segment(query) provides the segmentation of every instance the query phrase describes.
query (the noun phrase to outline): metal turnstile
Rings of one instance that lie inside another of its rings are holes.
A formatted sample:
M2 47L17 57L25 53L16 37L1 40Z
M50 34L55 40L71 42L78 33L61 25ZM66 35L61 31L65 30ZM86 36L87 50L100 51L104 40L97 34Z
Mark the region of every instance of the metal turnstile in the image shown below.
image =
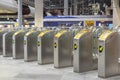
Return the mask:
M73 60L74 72L78 72L78 73L92 70L93 66L93 62L92 49L92 32L91 32L87 30L82 30L78 33L77 34L74 38L74 46L73 44L74 48L73 55Z
M6 32L4 31L0 31L0 55L4 54L3 53L3 34Z
M11 32L7 32L3 34L3 56L6 57L12 57L13 56L12 51L12 38L13 34L17 31L9 31Z
M99 46L99 50L98 54L99 52L98 59L98 76L101 77L105 78L108 77L116 75L118 75L119 71L118 68L119 70L119 65L118 61L119 55L119 47L118 34L117 32L107 31L105 32L100 36L99 40L99 44L98 48Z
M38 64L46 64L53 63L54 59L54 31L46 30L42 32L41 32L38 37Z
M13 58L16 59L23 59L24 57L24 36L26 32L27 31L25 31L19 30L21 31L17 31L16 34L15 32L12 38L13 40Z
M54 41L54 67L56 68L67 67L72 66L72 62L73 62L72 58L73 58L72 54L73 46L72 48L73 42L72 32L66 31L67 30L63 30L59 31L55 36Z
M37 59L37 37L40 32L41 31L31 31L27 33L26 33L24 37L24 61L28 61L26 62L32 61L36 61Z

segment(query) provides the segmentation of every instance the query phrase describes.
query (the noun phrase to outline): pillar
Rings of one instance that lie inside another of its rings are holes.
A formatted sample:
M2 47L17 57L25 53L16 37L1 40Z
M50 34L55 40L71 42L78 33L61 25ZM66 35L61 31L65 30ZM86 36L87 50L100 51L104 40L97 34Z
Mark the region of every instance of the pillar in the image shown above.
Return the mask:
M43 0L35 0L35 27L43 27L44 26L43 23Z
M113 6L113 27L115 27L119 25L120 25L120 13L119 0L112 0Z
M64 15L68 15L68 8L69 10L68 0L64 0Z
M23 24L23 20L22 9L22 0L18 0L18 27L21 28Z
M78 1L76 0L74 0L74 15L77 15L77 11L78 7L77 8Z

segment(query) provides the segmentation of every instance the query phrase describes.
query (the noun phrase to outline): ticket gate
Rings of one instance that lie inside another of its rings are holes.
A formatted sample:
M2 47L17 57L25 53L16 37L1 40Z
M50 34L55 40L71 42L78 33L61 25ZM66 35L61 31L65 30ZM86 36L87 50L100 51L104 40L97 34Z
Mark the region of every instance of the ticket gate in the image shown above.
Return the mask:
M3 56L6 57L12 57L13 56L12 51L12 38L13 34L17 31L9 31L11 32L7 32L3 34Z
M82 30L78 33L77 34L74 38L74 43L73 47L74 45L73 58L73 62L74 72L81 73L82 72L89 71L93 69L93 63L92 48L92 32L91 32L87 30Z
M119 73L119 65L118 61L119 55L119 45L118 41L119 43L118 38L118 34L117 32L107 31L103 33L102 34L99 39L99 49L98 54L99 52L98 59L98 76L104 78L116 75L120 74Z
M93 50L93 54L97 54L98 56L98 39L99 37L102 33L102 29L100 28L94 28L92 32L92 42Z
M103 29L101 28L94 28L92 31L92 46L93 50L92 51L93 55L93 59L94 69L97 69L98 67L98 39L102 33Z
M54 59L54 45L53 47L54 43L54 31L48 30L44 30L46 31L41 32L38 37L38 64L46 64L53 63Z
M72 63L73 61L72 58L73 60L72 56L73 58L72 53L73 48L72 44L73 46L73 41L72 32L66 31L67 30L62 30L60 31L55 35L54 40L54 67L57 68L67 67L72 66Z
M28 61L26 62L32 61L36 61L37 59L37 37L40 32L41 31L31 31L27 33L26 33L24 37L24 61Z
M3 53L3 34L7 31L0 31L0 55L4 54Z
M24 36L27 31L25 31L19 30L21 31L17 31L16 34L15 32L12 38L13 42L13 59L23 59L24 57Z

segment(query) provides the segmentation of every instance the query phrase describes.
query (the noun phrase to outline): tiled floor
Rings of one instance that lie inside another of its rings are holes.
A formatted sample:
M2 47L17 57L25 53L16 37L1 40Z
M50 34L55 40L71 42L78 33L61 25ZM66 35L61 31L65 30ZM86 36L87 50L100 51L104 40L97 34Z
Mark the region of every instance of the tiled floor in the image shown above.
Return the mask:
M61 69L55 69L53 66L53 64L45 65L38 65L37 62L25 62L22 60L14 60L11 58L5 58L1 56L0 57L0 80L120 80L120 76L113 77L106 79L102 79L97 77L98 73L97 75L97 71L92 71L84 73L75 73L74 74L73 69L72 67Z

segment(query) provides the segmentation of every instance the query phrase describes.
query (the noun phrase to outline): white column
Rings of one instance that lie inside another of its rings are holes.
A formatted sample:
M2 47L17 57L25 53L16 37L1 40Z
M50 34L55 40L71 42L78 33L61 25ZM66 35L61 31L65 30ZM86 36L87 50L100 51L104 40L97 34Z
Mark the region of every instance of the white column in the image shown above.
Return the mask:
M68 1L68 0L64 0L64 15L68 15L68 8L69 10L68 6L69 8Z
M22 19L23 21L22 16L23 18L22 13L22 0L18 0L18 27L21 28L23 23L23 22Z
M72 15L72 6L70 9L70 15Z
M74 15L77 15L77 8L78 10L77 4L77 0L74 0Z
M119 0L112 0L113 4L113 25L114 27L120 25L120 13Z
M44 26L43 23L43 0L35 0L35 27L43 27Z

